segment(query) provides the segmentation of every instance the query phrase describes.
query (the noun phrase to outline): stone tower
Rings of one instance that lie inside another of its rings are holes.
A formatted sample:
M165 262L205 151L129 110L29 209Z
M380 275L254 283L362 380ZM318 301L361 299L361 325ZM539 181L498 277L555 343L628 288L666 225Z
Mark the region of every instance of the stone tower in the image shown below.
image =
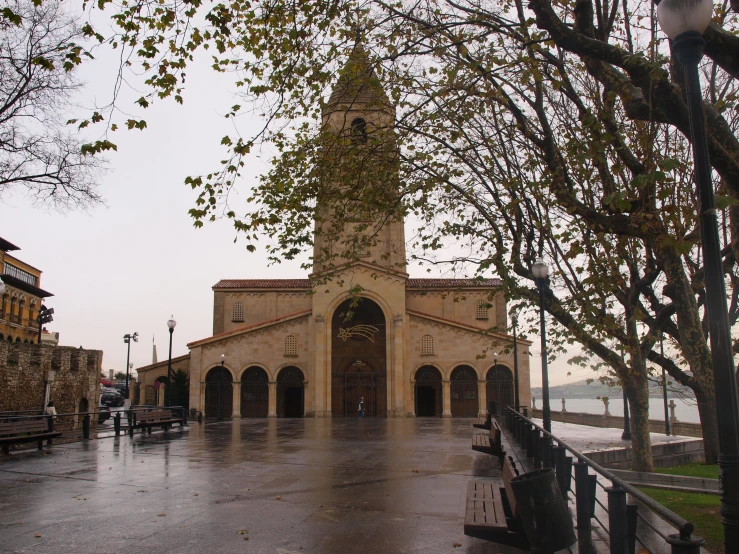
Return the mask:
M362 261L402 272L406 270L404 227L398 199L398 151L394 134L395 110L374 70L368 55L361 45L357 43L340 73L333 91L323 111L318 168L321 191L318 196L314 244L314 270L317 272L356 261Z

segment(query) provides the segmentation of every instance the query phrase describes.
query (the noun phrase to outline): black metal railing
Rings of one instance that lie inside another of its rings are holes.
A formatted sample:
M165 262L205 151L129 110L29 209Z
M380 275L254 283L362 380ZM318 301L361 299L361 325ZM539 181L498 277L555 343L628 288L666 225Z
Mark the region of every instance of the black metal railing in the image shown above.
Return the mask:
M595 519L608 534L611 554L633 554L636 541L648 552L653 552L647 545L649 541L637 534L637 522L641 521L670 546L672 554L699 554L703 539L693 535L694 525L593 461L561 439L546 431L536 423L512 407L508 407L506 411L505 426L512 437L525 451L527 458L532 458L534 469L541 467L554 469L559 487L565 497L570 492L574 469L576 520L578 531L588 531L591 526L591 519ZM667 534L660 530L650 519L639 512L637 504L627 504L627 493L677 530L678 534ZM609 516L607 525L596 516L596 503ZM598 499L597 489L600 485L607 495L606 505ZM598 474L610 482L611 486L607 487L598 481ZM591 468L597 475L590 475ZM579 460L573 463L573 457ZM568 451L572 457L567 456Z
M122 430L127 430L136 413L155 410L168 409L178 418L182 418L183 426L188 425L188 410L181 406L164 407L160 406L136 406L129 409L123 409L111 412L106 411L102 412L98 411L66 413L60 413L53 416L48 415L38 410L0 412L0 422L9 422L43 418L49 420L49 431L62 431L62 436L55 440L59 443L87 440L109 436L118 436ZM113 426L104 425L99 421L101 413L112 419ZM53 441L49 439L46 444L51 445Z

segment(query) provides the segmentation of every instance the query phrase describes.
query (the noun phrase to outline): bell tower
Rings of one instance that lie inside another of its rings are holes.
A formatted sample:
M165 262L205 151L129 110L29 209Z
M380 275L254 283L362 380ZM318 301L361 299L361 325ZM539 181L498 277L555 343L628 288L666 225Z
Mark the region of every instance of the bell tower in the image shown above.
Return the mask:
M395 111L376 74L366 51L358 42L341 71L331 95L323 109L318 160L320 191L318 195L314 240L314 271L318 272L357 261L362 261L397 271L406 272L404 222L400 202L398 175L399 155L394 133Z

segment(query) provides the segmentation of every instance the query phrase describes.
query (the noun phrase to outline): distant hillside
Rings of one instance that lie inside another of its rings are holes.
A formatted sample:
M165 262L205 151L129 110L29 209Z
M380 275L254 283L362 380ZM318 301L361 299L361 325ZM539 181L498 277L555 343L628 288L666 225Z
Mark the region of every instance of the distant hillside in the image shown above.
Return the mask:
M599 381L593 380L589 385L587 380L580 380L572 383L550 387L550 398L556 398L575 399L586 398L593 399L599 396L601 397L606 396L610 398L622 397L622 392L620 387L609 387L602 385ZM680 387L672 381L668 379L671 385L668 385L668 397L677 397L681 395L693 397L692 390L684 387ZM662 388L656 383L650 382L650 397L662 397ZM542 394L542 388L531 388L531 395L537 398L541 398ZM674 392L679 388L681 393Z

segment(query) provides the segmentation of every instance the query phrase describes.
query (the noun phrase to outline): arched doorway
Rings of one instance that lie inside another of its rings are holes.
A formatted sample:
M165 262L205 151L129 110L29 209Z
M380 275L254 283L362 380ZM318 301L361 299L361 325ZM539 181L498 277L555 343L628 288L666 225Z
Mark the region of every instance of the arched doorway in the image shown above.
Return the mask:
M266 372L263 368L257 366L253 366L246 369L242 375L241 394L241 417L246 418L266 418L268 415L268 409L269 393L268 376Z
M495 413L490 415L502 416L506 407L514 404L514 394L513 377L510 369L502 365L496 365L488 370L486 377L486 398L489 406L491 401L495 401Z
M451 381L450 385L451 393L451 412L453 417L478 417L478 400L477 377L476 371L470 366L464 365L456 367L451 375Z
M233 399L233 387L232 383L233 379L229 370L222 366L218 366L211 369L206 376L205 401L205 417L222 419L231 417L232 413Z
M299 418L303 417L304 411L304 377L303 372L298 368L293 366L289 366L282 369L277 376L277 416L288 418Z
M415 377L415 412L417 417L440 417L442 414L442 376L438 369L432 366L423 366L417 370Z
M332 319L332 413L334 417L357 417L360 398L364 399L365 415L385 417L387 412L386 395L386 327L385 318L380 306L368 298L347 299L336 310Z
M159 406L165 406L166 402L167 388L169 384L169 379L165 376L159 376L155 381L155 394L154 405Z

